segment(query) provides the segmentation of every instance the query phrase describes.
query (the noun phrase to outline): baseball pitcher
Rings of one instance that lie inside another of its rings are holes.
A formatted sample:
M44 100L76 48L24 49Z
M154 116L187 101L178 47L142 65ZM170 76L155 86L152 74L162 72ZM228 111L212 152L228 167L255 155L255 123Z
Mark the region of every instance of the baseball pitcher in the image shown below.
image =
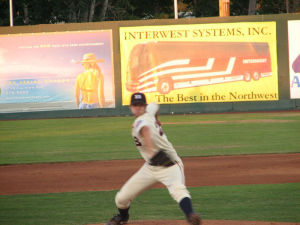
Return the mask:
M138 195L155 183L160 182L166 186L170 194L176 202L177 202L184 213L190 225L201 225L201 219L199 215L193 211L191 197L185 185L184 167L182 161L172 145L167 138L161 127L160 121L158 119L159 105L152 103L147 106L145 94L141 93L134 93L131 97L131 103L130 108L135 118L132 129L132 135L137 147L145 161L144 165L128 180L117 194L115 198L116 205L118 209L119 214L110 219L105 225L113 225L126 224L129 219L129 209L132 202Z

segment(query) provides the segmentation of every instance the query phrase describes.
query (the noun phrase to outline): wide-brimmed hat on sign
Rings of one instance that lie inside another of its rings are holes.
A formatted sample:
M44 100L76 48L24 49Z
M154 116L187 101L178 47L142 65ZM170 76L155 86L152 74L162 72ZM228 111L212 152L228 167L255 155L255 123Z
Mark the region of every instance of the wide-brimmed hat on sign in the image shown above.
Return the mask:
M95 63L104 62L104 60L102 59L97 59L96 55L93 53L86 53L85 55L84 53L82 60L79 62L77 63Z

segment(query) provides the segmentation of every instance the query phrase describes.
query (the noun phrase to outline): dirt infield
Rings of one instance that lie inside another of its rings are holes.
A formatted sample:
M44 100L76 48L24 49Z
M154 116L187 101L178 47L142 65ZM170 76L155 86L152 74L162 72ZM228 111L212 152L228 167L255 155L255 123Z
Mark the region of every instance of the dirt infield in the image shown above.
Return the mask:
M143 164L144 160L115 160L111 161L78 162L74 163L56 163L16 165L0 166L0 195L19 194L50 193L65 192L93 191L112 190L119 189L126 180ZM215 157L191 157L183 159L185 167L186 181L187 187L227 185L252 184L287 183L300 182L300 153L294 154L278 154L256 155L221 156ZM154 187L162 187L160 184Z
M143 160L116 160L112 161L104 161L64 163L29 164L0 166L0 195L23 194L50 193L69 192L110 190L119 189L126 180L143 164ZM300 182L300 153L295 153L291 154L274 154L248 155L205 157L189 157L183 159L185 166L186 182L188 187L228 185L251 184L288 183ZM204 221L204 225L300 225L299 223L258 222L236 221ZM149 225L183 225L188 224L184 221L131 221L130 225L140 224ZM160 184L153 187L156 188L162 187Z

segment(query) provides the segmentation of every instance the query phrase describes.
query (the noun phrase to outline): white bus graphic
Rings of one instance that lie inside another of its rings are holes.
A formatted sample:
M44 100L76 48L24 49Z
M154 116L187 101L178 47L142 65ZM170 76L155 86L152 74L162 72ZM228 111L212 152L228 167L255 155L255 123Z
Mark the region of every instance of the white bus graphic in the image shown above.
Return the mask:
M267 43L231 42L149 42L138 44L133 48L131 52L127 69L127 76L126 87L129 92L158 92L162 94L166 94L175 89L185 88L229 82L239 81L243 80L249 82L252 80L256 81L263 77L272 75L269 47Z

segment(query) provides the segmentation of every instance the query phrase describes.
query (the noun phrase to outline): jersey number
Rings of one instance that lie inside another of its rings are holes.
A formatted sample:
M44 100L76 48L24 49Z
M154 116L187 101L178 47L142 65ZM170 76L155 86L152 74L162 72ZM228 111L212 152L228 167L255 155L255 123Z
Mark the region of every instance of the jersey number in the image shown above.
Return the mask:
M142 144L137 137L134 136L134 139L136 146L142 146Z
M142 146L142 144L137 137L134 136L134 138L133 136L136 146ZM164 133L161 127L161 125L160 127L157 123L156 126L157 128L158 126L160 136L163 136Z

